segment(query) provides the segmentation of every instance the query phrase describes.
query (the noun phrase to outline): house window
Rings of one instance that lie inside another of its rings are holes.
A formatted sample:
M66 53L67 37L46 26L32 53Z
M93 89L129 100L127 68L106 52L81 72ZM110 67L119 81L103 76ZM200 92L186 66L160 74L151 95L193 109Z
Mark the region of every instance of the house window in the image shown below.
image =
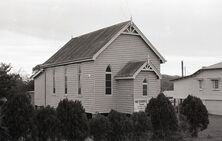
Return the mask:
M147 90L148 86L147 81L145 78L143 81L143 96L147 96Z
M81 86L81 72L82 74L81 70L81 66L79 64L78 69L78 94L81 94L82 93Z
M212 80L213 88L214 89L218 89L219 87L219 80Z
M110 95L112 92L112 74L110 66L109 65L106 69L105 80L105 91L107 95Z
M64 73L64 78L65 84L64 82L65 86L65 94L67 94L67 68L65 68Z
M57 92L56 91L55 86L55 69L53 69L53 93Z
M199 84L199 89L203 89L203 80L198 80Z

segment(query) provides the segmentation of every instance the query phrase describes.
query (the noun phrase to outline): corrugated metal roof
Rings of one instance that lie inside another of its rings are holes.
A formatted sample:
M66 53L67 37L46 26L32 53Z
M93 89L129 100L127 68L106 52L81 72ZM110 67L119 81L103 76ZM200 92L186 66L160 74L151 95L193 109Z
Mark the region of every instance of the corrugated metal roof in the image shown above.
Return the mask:
M192 77L204 71L209 70L218 70L222 69L222 62L218 63L213 65L211 65L207 67L203 67L194 73L190 75L186 76L171 80L172 81L176 81L181 80Z
M121 23L105 28L77 37L73 38L67 43L58 51L44 63L43 62L43 66L58 64L75 61L90 59L92 59L94 54L96 53L106 44L123 28L131 21L127 21L122 23Z
M214 64L207 67L203 67L202 69L209 69L222 68L222 62L221 62Z
M133 62L129 62L119 71L115 77L133 77L133 76L136 72L146 61L137 61Z

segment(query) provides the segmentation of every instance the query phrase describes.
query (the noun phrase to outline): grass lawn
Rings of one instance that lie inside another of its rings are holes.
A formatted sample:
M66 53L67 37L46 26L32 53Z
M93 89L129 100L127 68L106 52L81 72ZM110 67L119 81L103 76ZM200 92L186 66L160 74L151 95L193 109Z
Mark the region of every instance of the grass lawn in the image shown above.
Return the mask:
M195 139L192 139L188 138L185 140L190 141L222 141L222 116L210 115L209 118L210 122L207 129L199 133L199 137Z

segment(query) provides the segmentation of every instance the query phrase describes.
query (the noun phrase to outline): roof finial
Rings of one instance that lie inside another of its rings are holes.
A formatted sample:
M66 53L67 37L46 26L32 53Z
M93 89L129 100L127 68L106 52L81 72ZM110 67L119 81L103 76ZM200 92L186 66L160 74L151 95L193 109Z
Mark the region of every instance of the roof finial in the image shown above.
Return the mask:
M130 18L130 22L132 26L132 19L133 21L132 16L131 14Z
M148 53L147 58L147 62L149 65L150 61L150 57Z

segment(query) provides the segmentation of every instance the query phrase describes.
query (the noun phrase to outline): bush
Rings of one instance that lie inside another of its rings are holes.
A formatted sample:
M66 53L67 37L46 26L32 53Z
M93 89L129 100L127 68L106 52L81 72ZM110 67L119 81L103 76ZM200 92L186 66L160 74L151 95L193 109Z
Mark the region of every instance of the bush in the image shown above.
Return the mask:
M7 128L2 125L2 117L0 114L0 141L9 141L10 140L10 136L8 132ZM1 112L1 111L0 110L0 112Z
M30 130L32 125L33 109L32 104L31 106L30 100L27 95L23 94L19 95L13 95L6 103L3 108L3 121L4 125L8 128L9 133L13 140L17 140L20 138L27 138L28 135L30 135Z
M98 114L95 117L90 120L90 132L93 137L94 137L94 141L104 141L108 139L108 136L111 130L111 125L108 118L102 115Z
M151 121L153 129L153 139L169 139L173 132L176 132L178 128L178 123L177 118L175 113L174 108L169 100L164 94L160 93L157 97L158 98L152 98L147 105L146 110L147 114L151 117Z
M133 129L133 124L131 119L124 114L122 113L116 112L118 111L111 110L109 114L108 113L108 118L111 124L111 131L108 138L109 138L110 141L119 141L128 140L130 137L132 133Z
M134 140L138 140L143 139L145 135L146 135L149 130L151 130L151 125L152 127L150 117L149 118L145 112L135 112L137 113L133 113L133 115L131 117L133 124L133 136Z
M53 140L56 138L59 132L58 131L59 119L58 121L55 109L49 106L46 107L38 110L34 118L35 124L37 131L37 138L42 141L47 141L48 139Z
M87 137L88 133L88 123L86 114L84 109L80 101L74 101L66 99L65 99L61 101L60 101L56 110L57 112L57 116L60 122L60 132L63 138L70 141L75 141L79 140L79 141L83 140Z
M196 137L198 136L198 132L203 130L206 129L209 123L208 114L208 112L205 106L199 98L189 95L183 102L180 107L180 114L181 114L185 116L187 121L189 124L189 131L191 135L191 136Z

